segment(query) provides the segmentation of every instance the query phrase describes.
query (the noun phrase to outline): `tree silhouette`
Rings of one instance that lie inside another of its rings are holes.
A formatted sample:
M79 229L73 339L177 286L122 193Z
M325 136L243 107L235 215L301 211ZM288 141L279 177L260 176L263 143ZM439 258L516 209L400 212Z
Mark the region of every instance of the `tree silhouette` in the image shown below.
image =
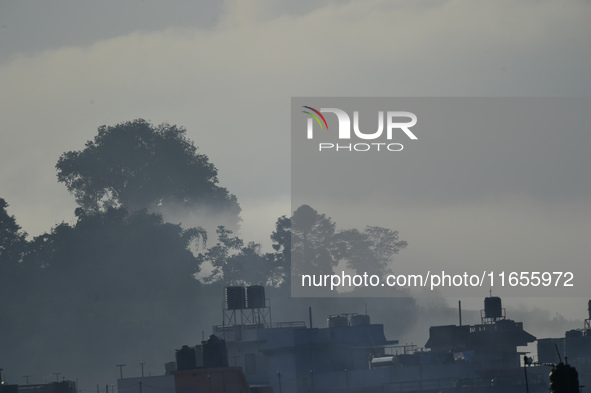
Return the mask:
M337 247L339 259L345 259L348 267L360 274L366 272L383 276L391 273L391 264L393 256L407 246L407 242L399 240L398 231L394 231L388 228L376 226L368 226L361 232L356 229L341 231L336 236Z
M180 210L184 214L216 214L227 213L232 217L229 224L234 225L238 223L240 208L234 195L218 185L217 170L204 154L197 154L197 148L186 136L186 129L165 123L155 127L141 118L112 126L100 126L94 140L87 142L83 150L66 152L60 157L56 166L58 173L58 181L64 183L70 192L74 194L77 202L86 213L94 213L105 210L110 207L124 207L130 212L146 209L151 212L162 212L171 209Z
M8 205L4 199L0 197L0 295L4 295L3 291L11 291L23 274L24 274L22 260L27 248L26 236L27 234L21 230L14 217L9 215L6 209Z
M26 243L26 233L22 232L14 217L9 215L6 209L8 205L4 199L0 197L0 266L7 264L12 264L20 262L22 257Z
M0 286L0 307L3 313L3 322L0 326L0 359L19 358L18 353L36 353L41 360L58 356L72 368L91 369L98 359L111 361L113 353L138 353L147 341L161 352L175 345L165 332L171 331L179 332L192 324L191 312L204 302L202 286L194 277L200 267L191 250L196 244L205 242L205 231L200 228L183 228L179 225L164 222L160 215L142 210L130 214L123 208L108 208L103 212L86 214L83 209L77 209L78 221L74 224L62 223L54 227L50 232L36 237L30 242L21 264L27 268L26 275L21 275L11 296L4 296L5 287ZM40 359L36 367L41 369L46 367Z
M223 226L218 226L216 232L218 236L218 242L204 253L200 253L198 256L199 266L204 262L210 263L212 267L212 271L206 276L202 278L202 282L209 283L218 282L223 280L228 285L233 284L233 276L230 271L231 269L228 264L228 260L232 254L238 251L243 245L242 239L230 236L233 232L227 229Z
M198 285L193 276L198 270L199 266L190 249L193 241L204 243L207 234L200 228L183 229L178 225L163 222L160 215L147 213L144 209L130 214L123 208L109 208L104 212L89 215L81 214L74 226L64 223L53 228L51 232L35 237L31 243L30 250L25 259L26 265L35 266L45 282L69 282L65 290L69 293L75 289L80 295L87 294L88 299L93 299L102 294L108 293L110 297L132 299L140 298L153 299L166 295L166 298L183 297L186 292ZM104 285L109 285L109 291L104 291Z
M222 283L226 285L247 285L260 284L274 286L279 285L283 279L283 270L278 267L273 253L262 253L260 243L250 242L245 245L243 240L237 237L231 237L233 232L220 225L217 230L218 242L198 256L199 266L206 262L212 265L212 271L206 276L202 277L202 281L206 283Z
M313 272L319 274L332 274L332 270L338 261L335 258L335 223L323 214L319 214L316 210L307 205L301 205L293 214L291 220L291 254L292 268L299 273L304 272Z
M336 230L336 224L329 218L307 205L303 205L295 210L291 218L282 215L277 221L275 230L271 235L274 245L276 266L285 266L283 273L288 274L334 274L334 268L343 261L348 268L360 273L367 272L371 274L386 275L390 270L393 256L407 246L407 242L399 240L398 232L387 228L376 226L368 226L362 231L356 229ZM286 276L284 282L289 281Z

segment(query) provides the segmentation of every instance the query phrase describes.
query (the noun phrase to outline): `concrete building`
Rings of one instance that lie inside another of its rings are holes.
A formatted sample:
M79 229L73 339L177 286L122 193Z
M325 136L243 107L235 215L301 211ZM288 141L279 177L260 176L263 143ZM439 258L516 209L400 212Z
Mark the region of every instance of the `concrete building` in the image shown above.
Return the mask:
M117 393L175 393L175 380L173 374L164 374L166 375L144 377L126 378L117 380Z
M252 393L241 368L235 367L223 367L221 368L204 368L188 370L180 370L174 372L175 386L175 393Z

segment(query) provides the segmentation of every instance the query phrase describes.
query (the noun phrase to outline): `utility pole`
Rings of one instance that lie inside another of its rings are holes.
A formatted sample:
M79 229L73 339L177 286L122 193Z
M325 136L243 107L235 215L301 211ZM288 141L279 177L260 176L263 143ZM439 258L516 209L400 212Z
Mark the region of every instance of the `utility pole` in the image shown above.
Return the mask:
M120 379L123 379L122 369L125 365L126 367L126 364L119 364L115 366L120 368Z
M279 393L283 393L282 392L281 375L279 371L277 371L278 382L279 386Z
M347 393L349 390L349 382L348 371L349 370L345 369L346 383L347 389Z

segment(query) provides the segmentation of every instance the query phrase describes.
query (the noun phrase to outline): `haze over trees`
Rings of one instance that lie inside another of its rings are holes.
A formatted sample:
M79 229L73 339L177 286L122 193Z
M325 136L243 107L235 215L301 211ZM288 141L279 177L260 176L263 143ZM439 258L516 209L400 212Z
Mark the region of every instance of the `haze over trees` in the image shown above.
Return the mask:
M335 222L324 214L320 213L308 205L302 205L294 211L291 217L281 216L276 222L274 232L270 235L274 252L262 253L262 244L254 242L246 243L223 226L217 228L218 239L217 243L198 255L199 265L211 265L211 273L200 277L202 283L232 285L254 285L259 284L286 289L288 294L291 283L292 275L299 277L303 274L314 274L318 275L333 274L338 266L345 267L355 274L374 274L384 276L390 273L394 255L407 246L407 242L399 240L398 231L376 226L368 226L362 231L355 229L338 230Z
M246 244L243 240L236 236L232 236L233 232L220 225L217 230L218 240L216 244L198 255L198 264L209 263L212 267L212 272L200 279L205 283L228 285L253 285L258 284L277 287L282 284L284 272L282 268L275 263L276 259L274 253L263 253L261 244L252 241Z
M171 358L175 347L198 340L197 329L218 322L223 286L263 284L286 304L300 306L298 299L289 299L293 259L299 258L304 262L293 271L310 269L317 273L329 273L342 264L356 271L387 272L393 256L407 245L398 239L398 232L379 227L339 230L332 219L306 205L299 207L291 217L279 217L271 237L273 251L265 252L261 243L241 239L235 232L240 220L240 208L236 197L218 185L217 170L205 155L199 154L183 128L166 124L155 126L141 119L99 128L96 137L81 150L63 153L56 166L58 181L64 183L76 199L75 222L59 224L31 240L8 212L8 203L0 197L0 366L11 365L24 375L34 372L50 374L58 367L69 370L71 378L81 377L89 386L101 381L97 376L117 362L134 360L161 364ZM169 211L206 220L219 219L217 232L208 234L201 226L189 227L165 221ZM315 304L321 309L329 303L319 299ZM308 298L301 307L304 311L311 304ZM397 322L399 327L409 323L405 320Z
M385 275L391 271L391 265L394 255L407 246L407 242L399 240L398 232L390 229L377 226L368 226L361 231L356 229L337 230L335 221L307 205L303 205L295 210L291 218L283 217L278 219L275 230L271 237L275 242L274 249L281 255L277 257L292 264L292 274L332 274L335 268L341 264L358 274L366 272L370 274Z
M58 181L64 183L82 209L90 214L104 211L110 207L123 207L131 213L145 208L150 212L162 212L168 209L175 210L185 215L194 213L198 214L231 215L232 219L229 224L234 226L238 225L240 209L236 197L218 185L217 170L205 155L199 154L193 142L187 139L185 129L174 125L164 124L154 126L141 118L112 126L100 126L94 140L87 142L83 150L66 152L60 157L56 166L58 173Z
M75 223L61 223L47 232L28 241L13 217L6 212L6 201L0 200L0 308L2 315L0 326L0 362L26 368L25 375L35 369L46 373L57 357L77 376L87 376L121 353L143 353L145 360L169 356L177 344L178 337L165 334L173 323L176 333L192 331L195 325L192 312L210 294L194 277L201 267L193 252L207 241L207 233L200 227L186 227L166 222L160 212L174 210L180 215L221 219L224 224L238 226L240 209L236 197L218 185L217 170L205 155L199 154L183 128L167 125L154 126L141 119L112 126L100 126L97 136L82 150L64 153L57 162L58 181L63 182L78 201Z

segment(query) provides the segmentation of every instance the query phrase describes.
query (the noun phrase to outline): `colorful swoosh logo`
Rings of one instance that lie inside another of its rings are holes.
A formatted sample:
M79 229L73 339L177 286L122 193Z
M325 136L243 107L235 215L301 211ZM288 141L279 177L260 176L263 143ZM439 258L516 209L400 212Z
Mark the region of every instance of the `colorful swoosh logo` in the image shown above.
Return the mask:
M302 107L310 110L314 112L315 113L312 113L308 111L301 111L304 113L308 114L314 118L318 123L320 126L322 130L323 126L318 117L318 116L322 119L327 130L328 130L328 126L326 121L323 115L317 110L311 107L307 106L304 106Z

